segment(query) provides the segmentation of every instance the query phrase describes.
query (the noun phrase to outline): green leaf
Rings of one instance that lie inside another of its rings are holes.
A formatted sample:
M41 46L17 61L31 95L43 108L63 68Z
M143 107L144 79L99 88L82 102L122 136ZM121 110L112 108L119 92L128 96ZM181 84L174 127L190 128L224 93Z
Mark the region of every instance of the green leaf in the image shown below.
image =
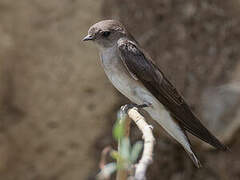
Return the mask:
M110 154L113 159L118 160L120 158L121 158L119 153L116 151L115 150L111 151L111 154Z
M115 151L112 151L110 155L113 156L111 157L117 161L117 169L122 169L124 166L125 161L121 155L120 156L119 152Z
M124 134L125 123L126 115L120 111L119 113L118 111L118 118L113 128L113 137L116 139L114 140L119 140L123 138Z
M113 131L113 135L116 141L117 140L122 139L124 135L124 126L122 122L121 124L118 120L114 126Z
M141 151L143 147L143 145L142 141L138 141L133 145L130 157L130 161L133 163L135 163L136 162Z

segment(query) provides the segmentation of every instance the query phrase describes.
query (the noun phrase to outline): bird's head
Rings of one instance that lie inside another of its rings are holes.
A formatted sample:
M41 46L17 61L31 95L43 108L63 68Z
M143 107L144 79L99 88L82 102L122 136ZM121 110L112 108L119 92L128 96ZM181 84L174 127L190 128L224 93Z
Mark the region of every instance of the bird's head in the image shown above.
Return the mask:
M82 41L92 41L94 42L102 48L107 48L112 47L117 44L117 41L121 38L126 36L127 34L127 32L123 25L118 21L116 20L103 20L93 25L89 28L88 35L82 39L84 40Z

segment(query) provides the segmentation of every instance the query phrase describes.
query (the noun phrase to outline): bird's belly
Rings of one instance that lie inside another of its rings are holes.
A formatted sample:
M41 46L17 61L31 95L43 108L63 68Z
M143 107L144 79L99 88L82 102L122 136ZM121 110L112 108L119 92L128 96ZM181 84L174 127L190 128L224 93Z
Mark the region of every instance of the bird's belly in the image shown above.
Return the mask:
M149 90L145 88L145 87L139 80L135 80L129 73L123 64L121 60L117 57L113 57L110 52L108 55L106 52L106 57L102 56L102 64L105 72L107 76L114 86L124 95L133 102L137 104L151 103L151 107L145 109L155 121L156 121L174 138L181 143L188 152L192 152L187 138L178 123L175 122L170 115L169 111L153 96Z
M144 102L144 99L140 96L139 95L138 91L142 91L146 93L145 90L140 83L128 76L126 74L112 73L113 74L109 74L109 78L112 83L118 90L119 91L125 96L132 101L137 104L140 104Z
M140 81L135 79L131 77L127 70L119 68L122 65L118 65L120 66L114 68L112 65L110 69L104 68L107 75L109 79L116 88L131 101L137 104L150 103L152 107L146 108L146 110L154 120L155 120L165 128L172 136L176 137L177 136L172 134L174 133L169 132L169 128L174 129L178 128L177 124L174 122L170 116L169 111L167 111L165 107L152 95L150 91L146 89Z
M106 61L103 60L102 65L103 63L104 70L107 76L114 86L125 96L133 102L137 104L149 103L154 104L156 103L159 104L158 100L146 89L140 81L134 79L127 70L120 59L116 59L112 58L110 62Z

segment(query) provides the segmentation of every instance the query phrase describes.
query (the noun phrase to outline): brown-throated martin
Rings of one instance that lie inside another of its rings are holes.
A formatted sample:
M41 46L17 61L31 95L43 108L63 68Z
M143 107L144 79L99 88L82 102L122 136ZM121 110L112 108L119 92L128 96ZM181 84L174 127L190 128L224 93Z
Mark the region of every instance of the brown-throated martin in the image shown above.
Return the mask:
M114 86L131 101L137 104L147 104L150 106L145 109L155 121L156 121L177 141L181 144L197 167L200 167L201 165L191 148L191 145L185 131L187 131L218 149L225 151L225 150L229 149L224 145L206 129L196 116L192 111L186 102L176 89L152 60L133 37L119 21L113 20L105 20L97 23L90 27L88 34L83 40L87 41L91 40L97 44L99 48L102 65L107 76Z

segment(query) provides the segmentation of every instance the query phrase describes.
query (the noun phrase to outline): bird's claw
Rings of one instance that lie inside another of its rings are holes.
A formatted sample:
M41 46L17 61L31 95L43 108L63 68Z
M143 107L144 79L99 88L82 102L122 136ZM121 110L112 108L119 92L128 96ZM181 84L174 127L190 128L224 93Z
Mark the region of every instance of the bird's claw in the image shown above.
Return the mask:
M126 112L126 114L129 109L139 106L137 104L131 103L133 104L128 104L121 106L120 110L121 108L121 112L122 111Z
M122 111L126 112L130 109L135 107L141 109L143 108L152 106L152 104L150 103L146 103L138 105L134 103L130 103L132 104L128 104L121 106L120 110L121 108L121 112Z

